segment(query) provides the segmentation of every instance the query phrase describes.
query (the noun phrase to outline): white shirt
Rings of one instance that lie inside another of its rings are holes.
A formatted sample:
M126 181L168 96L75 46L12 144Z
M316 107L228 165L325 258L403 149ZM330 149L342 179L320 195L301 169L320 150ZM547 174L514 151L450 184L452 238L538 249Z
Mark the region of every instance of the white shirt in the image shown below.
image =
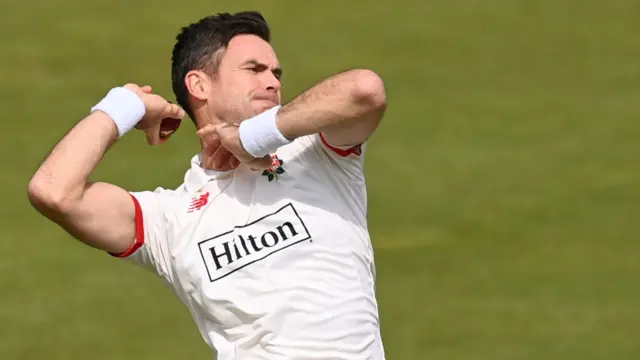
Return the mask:
M218 360L264 359L383 360L384 352L379 329L378 308L375 293L374 255L367 228L366 214L367 210L365 180L363 174L363 153L330 147L319 134L298 139L276 151L273 169L263 172L252 171L244 165L233 171L224 173L203 170L199 165L199 156L194 157L183 184L175 190L158 189L151 191L131 193L136 203L137 233L136 245L121 256L156 273L169 284L191 312L205 341L218 352Z

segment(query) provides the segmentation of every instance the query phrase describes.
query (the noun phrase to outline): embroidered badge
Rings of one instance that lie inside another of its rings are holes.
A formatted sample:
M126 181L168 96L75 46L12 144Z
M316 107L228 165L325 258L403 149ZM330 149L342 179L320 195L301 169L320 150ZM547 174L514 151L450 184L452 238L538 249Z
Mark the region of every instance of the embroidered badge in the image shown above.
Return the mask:
M269 182L273 181L274 180L279 180L279 176L284 173L285 173L285 171L283 167L283 160L278 157L276 154L272 155L273 161L272 167L270 169L264 170L262 174L263 176L267 176Z

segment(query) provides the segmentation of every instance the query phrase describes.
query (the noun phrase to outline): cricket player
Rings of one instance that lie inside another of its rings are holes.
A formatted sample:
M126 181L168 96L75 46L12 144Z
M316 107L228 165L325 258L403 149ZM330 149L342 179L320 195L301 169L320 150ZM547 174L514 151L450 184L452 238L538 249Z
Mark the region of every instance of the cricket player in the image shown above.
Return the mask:
M209 16L180 30L172 55L172 79L177 105L154 93L152 87L129 84L112 88L56 146L34 174L27 189L32 206L84 243L149 270L169 285L188 308L207 344L218 352L218 360L263 359L348 360L384 360L375 289L374 255L367 228L367 202L363 164L366 141L379 125L387 105L383 81L371 70L357 69L342 72L317 83L286 104L281 104L281 68L270 42L270 30L264 18L257 11ZM150 145L164 143L176 128L165 129L162 119L181 119L187 115L194 121L203 150L192 158L182 184L175 189L158 188L153 191L127 191L112 184L87 181L107 150L134 127L143 131Z

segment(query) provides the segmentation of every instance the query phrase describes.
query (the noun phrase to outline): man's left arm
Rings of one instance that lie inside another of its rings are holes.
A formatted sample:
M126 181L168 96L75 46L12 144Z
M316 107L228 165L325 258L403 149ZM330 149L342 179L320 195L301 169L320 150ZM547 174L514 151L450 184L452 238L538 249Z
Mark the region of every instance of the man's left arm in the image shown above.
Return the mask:
M290 140L311 134L322 133L326 142L333 146L339 147L360 145L365 142L378 126L385 112L387 104L386 93L382 79L374 71L358 69L344 72L333 76L317 84L301 94L280 108L276 116L276 125L283 136Z
M225 123L205 126L196 133L205 143L205 150L214 152L221 146L231 152L236 158L254 168L269 168L272 163L271 154L280 147L301 137L320 133L327 145L333 148L355 147L365 142L378 126L385 112L387 104L386 94L383 82L377 74L369 70L357 69L347 71L330 77L313 86L283 106L276 106L260 114L239 123Z

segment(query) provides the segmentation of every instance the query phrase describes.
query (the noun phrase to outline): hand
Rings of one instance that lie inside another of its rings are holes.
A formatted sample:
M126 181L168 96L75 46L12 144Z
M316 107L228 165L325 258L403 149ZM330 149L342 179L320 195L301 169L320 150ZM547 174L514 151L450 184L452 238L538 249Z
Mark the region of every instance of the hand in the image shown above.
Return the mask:
M180 106L171 103L160 96L152 93L152 86L139 86L135 84L126 84L124 87L136 93L142 100L145 106L145 114L143 118L134 128L141 130L145 133L147 141L150 145L155 145L163 143L176 131L179 126L179 122L184 118L185 112ZM167 124L167 121L171 121L169 129L163 126L163 121Z
M226 160L231 165L235 164L234 168L238 166L239 162L244 163L256 170L262 170L269 169L273 164L273 160L269 154L261 158L255 158L246 151L242 145L239 135L239 129L238 125L229 124L228 123L216 125L208 125L198 131L197 134L201 139L204 147L205 154L210 158L212 163L217 164L224 164Z
M202 139L203 147L201 162L201 166L206 169L211 169L219 171L228 171L236 168L240 165L240 161L229 151L223 147L221 145L220 139L214 136L207 135Z

